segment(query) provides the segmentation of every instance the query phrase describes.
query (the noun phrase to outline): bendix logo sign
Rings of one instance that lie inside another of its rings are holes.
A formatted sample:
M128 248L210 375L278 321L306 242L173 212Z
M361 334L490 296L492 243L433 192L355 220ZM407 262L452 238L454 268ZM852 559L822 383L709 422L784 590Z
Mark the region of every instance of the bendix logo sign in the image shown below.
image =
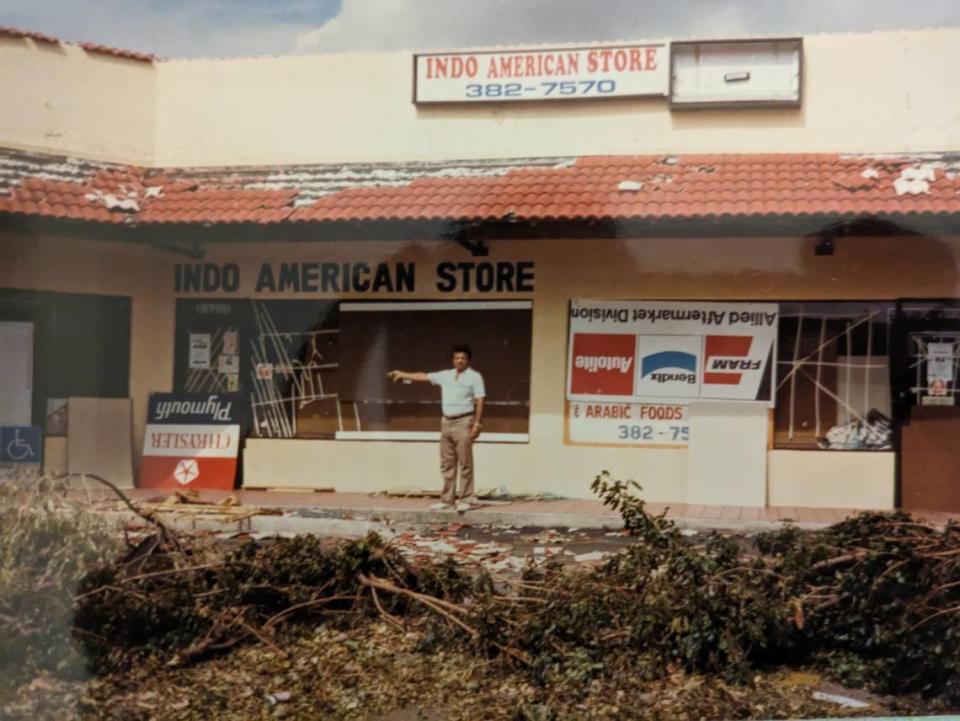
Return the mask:
M636 389L637 396L693 398L699 395L699 368L701 339L695 336L671 335L641 335L639 339L640 371Z
M643 357L642 362L641 378L647 378L658 383L677 382L696 383L696 375L697 357L692 353L680 351L662 351Z
M631 334L601 334L575 333L573 339L573 353L570 392L576 394L620 396L629 396L633 394L634 386L636 351L636 336Z

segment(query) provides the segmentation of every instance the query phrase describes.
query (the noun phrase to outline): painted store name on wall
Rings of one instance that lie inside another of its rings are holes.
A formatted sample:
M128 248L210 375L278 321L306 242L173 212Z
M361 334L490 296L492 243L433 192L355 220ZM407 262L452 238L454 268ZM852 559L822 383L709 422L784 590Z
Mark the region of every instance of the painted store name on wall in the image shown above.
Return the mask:
M260 264L253 292L260 293L404 293L417 291L417 268L415 263L368 263L362 262L289 262ZM431 282L432 288L444 293L461 292L534 292L535 263L531 261L507 262L479 261L454 262L447 261L436 264ZM175 265L175 293L238 292L241 286L241 270L237 263L196 263Z

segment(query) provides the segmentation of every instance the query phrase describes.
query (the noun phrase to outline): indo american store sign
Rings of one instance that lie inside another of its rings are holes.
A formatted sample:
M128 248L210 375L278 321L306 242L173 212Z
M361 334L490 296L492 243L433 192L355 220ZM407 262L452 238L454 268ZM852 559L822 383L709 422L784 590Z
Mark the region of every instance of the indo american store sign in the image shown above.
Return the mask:
M414 55L414 103L461 103L593 99L617 97L667 96L669 83L669 62L667 46L660 43L616 46Z

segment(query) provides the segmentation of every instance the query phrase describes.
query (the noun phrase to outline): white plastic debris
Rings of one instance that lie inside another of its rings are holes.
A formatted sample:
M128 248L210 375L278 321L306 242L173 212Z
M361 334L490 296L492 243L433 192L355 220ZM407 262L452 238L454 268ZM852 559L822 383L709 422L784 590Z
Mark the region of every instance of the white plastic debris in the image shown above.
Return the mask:
M864 169L861 173L861 177L868 179L875 179L879 178L879 173L877 169L870 167Z
M163 186L150 186L145 189L144 194L144 198L158 198L163 196Z
M288 702L291 698L291 692L287 691L279 691L266 695L267 704L274 705Z
M928 193L930 188L930 183L935 180L935 171L933 166L928 164L918 166L905 168L901 171L901 175L894 182L894 187L898 195L910 194L915 195Z
M105 194L102 198L103 203L108 210L119 210L135 212L140 210L138 202L135 198L119 198L112 194Z
M595 551L586 553L575 555L573 559L577 562L588 562L601 560L610 554L602 551Z
M828 701L849 708L867 708L870 704L851 697L817 691L812 694L813 700Z
M634 192L642 190L644 185L642 181L624 180L618 184L618 190L622 192Z

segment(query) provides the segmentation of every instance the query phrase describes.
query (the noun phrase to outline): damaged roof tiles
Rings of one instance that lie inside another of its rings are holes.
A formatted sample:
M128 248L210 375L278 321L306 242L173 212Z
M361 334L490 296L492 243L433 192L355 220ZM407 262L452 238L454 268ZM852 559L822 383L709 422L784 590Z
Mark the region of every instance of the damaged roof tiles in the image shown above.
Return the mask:
M825 154L661 155L391 163L371 163L194 169L152 168L102 163L14 150L0 150L0 213L129 224L314 223L337 221L438 220L448 221L517 220L693 219L722 217L831 215L960 214L960 155L860 156Z

